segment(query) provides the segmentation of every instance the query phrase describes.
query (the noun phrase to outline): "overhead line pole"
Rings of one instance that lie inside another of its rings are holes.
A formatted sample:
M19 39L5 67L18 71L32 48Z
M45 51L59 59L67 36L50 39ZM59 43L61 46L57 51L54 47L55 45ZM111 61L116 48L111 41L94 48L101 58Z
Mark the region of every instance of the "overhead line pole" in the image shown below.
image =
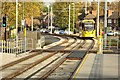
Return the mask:
M0 17L2 21L2 14L1 16L2 12L2 1L0 1Z
M16 36L17 48L18 46L18 0L16 0Z
M87 14L87 0L86 0L85 5L85 14Z
M98 0L98 4L97 15L97 37L99 37L99 0Z
M73 35L75 31L74 30L74 20L75 16L74 18L75 14L75 4L73 2Z
M70 35L70 3L69 6L69 25L68 23L69 30L68 34Z
M48 29L49 27L49 7L50 5L49 4L47 5L48 9Z
M105 0L105 12L104 16L105 14L104 21L104 48L106 48L107 44L107 0Z
M51 6L51 35L52 33L52 26L53 28L52 23L52 14L53 16L52 9L52 4Z

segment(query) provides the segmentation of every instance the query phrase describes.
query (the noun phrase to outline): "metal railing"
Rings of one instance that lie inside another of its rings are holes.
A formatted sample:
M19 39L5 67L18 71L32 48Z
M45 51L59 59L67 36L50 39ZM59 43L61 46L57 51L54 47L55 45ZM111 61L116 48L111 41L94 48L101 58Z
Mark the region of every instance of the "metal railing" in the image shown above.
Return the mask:
M110 50L113 48L116 48L118 51L119 47L120 41L118 37L116 38L111 38L107 39L107 43L106 48L104 45L104 49L108 48L106 49Z
M13 53L17 54L25 52L29 50L32 50L33 48L33 39L26 39L26 42L25 39L21 38L19 38L18 41L15 39L9 39L5 41L6 40L0 40L0 52L5 53Z

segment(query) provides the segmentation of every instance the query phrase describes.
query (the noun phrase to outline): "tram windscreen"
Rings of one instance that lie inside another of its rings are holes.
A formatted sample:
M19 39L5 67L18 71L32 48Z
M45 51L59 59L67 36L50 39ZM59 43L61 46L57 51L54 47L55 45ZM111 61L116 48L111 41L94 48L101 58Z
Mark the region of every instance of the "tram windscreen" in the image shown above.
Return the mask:
M86 22L88 23L84 23L84 27L85 31L89 31L94 30L94 23L90 23Z

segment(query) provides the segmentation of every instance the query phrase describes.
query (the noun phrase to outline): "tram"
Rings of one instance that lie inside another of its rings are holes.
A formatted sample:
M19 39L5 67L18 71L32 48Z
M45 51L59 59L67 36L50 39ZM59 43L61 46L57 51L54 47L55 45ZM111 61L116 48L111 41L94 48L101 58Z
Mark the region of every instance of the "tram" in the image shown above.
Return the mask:
M82 23L82 37L90 37L95 38L96 36L96 32L95 21L93 20L83 20Z

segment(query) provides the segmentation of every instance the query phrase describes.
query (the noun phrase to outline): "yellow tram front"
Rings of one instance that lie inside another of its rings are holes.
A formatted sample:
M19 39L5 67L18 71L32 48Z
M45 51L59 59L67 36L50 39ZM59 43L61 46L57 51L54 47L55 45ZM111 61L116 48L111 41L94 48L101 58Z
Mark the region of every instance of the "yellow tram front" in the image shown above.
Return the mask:
M83 20L82 23L82 37L94 37L95 39L96 35L95 24L95 21L93 20Z

